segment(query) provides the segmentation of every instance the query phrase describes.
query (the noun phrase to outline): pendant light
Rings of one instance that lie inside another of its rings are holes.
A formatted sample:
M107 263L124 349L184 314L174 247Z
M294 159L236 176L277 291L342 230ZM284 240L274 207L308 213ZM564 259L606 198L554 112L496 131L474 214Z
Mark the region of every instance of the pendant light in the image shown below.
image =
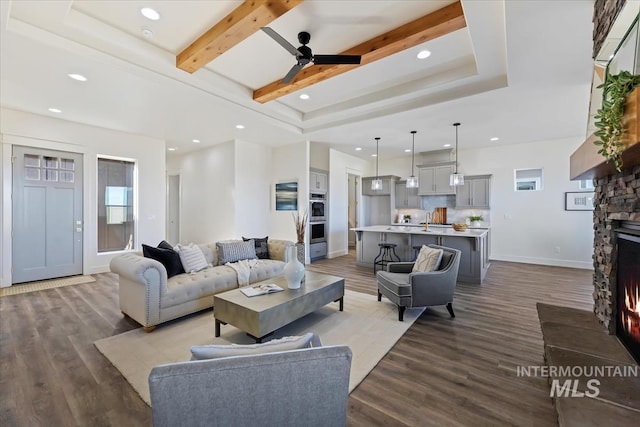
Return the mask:
M379 179L378 172L378 167L379 161L378 157L379 151L379 143L380 137L375 137L376 143L376 179L371 181L371 189L376 191L382 189L382 181L383 180Z
M450 175L450 186L457 186L464 185L464 176L458 173L457 166L458 168L458 128L460 125L460 123L454 123L453 126L455 127L456 131L455 155L455 172Z
M414 168L415 146L415 134L418 132L414 130L414 131L409 132L412 134L413 141L412 139L412 159L411 176L408 177L406 183L406 187L409 188L417 188L419 184L418 182L418 178L415 176L414 172Z

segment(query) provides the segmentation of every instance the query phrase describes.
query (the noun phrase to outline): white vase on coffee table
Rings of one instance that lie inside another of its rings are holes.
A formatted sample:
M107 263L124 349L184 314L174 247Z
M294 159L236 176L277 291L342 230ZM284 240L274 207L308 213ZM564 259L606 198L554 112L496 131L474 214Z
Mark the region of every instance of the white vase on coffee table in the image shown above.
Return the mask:
M284 276L286 280L289 289L299 289L303 278L305 274L305 266L298 260L297 253L297 249L295 245L291 245L287 248L288 254L288 261L284 269Z

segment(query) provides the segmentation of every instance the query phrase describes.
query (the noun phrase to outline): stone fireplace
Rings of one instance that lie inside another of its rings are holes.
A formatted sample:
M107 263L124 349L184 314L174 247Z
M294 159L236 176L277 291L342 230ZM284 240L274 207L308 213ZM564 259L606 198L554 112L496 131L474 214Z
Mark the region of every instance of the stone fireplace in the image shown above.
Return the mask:
M595 179L594 242L594 252L593 256L594 264L594 311L600 323L613 335L616 331L617 288L618 258L618 234L617 230L625 226L632 228L640 224L640 164L626 169L619 173Z
M640 223L621 222L622 228L618 229L617 240L617 261L616 265L617 273L616 277L617 283L616 290L615 323L616 334L620 340L624 344L635 359L640 362Z

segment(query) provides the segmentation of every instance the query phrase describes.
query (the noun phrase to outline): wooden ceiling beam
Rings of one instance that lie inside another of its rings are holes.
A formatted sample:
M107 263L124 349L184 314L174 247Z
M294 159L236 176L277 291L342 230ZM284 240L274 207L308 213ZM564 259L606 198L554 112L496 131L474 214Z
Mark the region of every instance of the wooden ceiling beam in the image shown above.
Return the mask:
M193 74L208 63L274 20L300 4L304 0L245 0L242 4L232 11L222 20L216 24L176 56L176 67Z
M362 55L361 65L314 65L306 67L292 80L288 83L283 83L276 81L254 91L253 99L261 103L267 102L341 74L358 67L375 61L466 27L466 22L460 1L452 4L367 41L340 53L346 55Z

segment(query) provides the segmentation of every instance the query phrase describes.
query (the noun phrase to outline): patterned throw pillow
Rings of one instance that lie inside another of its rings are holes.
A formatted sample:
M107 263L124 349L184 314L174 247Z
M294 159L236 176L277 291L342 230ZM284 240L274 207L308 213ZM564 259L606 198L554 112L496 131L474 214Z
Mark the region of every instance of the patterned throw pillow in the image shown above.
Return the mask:
M423 245L413 267L412 272L430 272L438 269L443 255L443 249L438 249L432 248Z
M175 247L177 251L184 269L187 273L194 273L209 267L204 255L199 247L191 243L187 246L179 244Z
M268 247L268 236L264 238L248 238L242 237L243 241L254 240L256 256L260 259L270 259Z
M224 265L229 262L230 263L246 259L256 259L255 245L253 240L247 241L225 241L217 242L216 244L218 251L219 265Z
M179 254L171 248L172 249L167 249L159 247L157 248L143 244L142 243L143 256L157 261L163 264L167 273L167 278L170 278L176 275L185 273Z
M276 339L260 344L240 345L236 344L226 345L213 345L191 346L192 360L199 360L248 355L253 355L276 352L301 349L311 347L313 333L308 333L302 336L293 336Z

